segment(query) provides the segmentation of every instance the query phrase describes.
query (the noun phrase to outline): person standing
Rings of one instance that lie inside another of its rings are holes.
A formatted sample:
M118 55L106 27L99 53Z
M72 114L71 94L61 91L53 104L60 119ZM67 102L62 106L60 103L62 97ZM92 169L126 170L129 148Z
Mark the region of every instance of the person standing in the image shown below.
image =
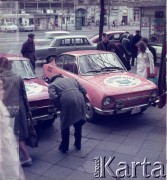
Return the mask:
M35 71L35 63L36 59L35 52L35 44L34 39L35 35L31 33L27 35L29 36L28 37L27 41L23 43L22 47L21 52L23 56L24 57L28 58L30 61Z
M60 109L61 113L60 119L61 121L61 133L62 141L59 147L59 149L62 153L66 153L68 151L69 145L70 126L73 125L75 129L74 138L75 136L75 141L74 145L78 151L79 150L81 149L82 128L82 125L85 123L86 115L85 103L86 91L77 80L69 78L65 78L61 75L56 75L51 78L50 84L48 89L49 95L49 97L53 102L56 107Z
M0 178L1 180L12 179L10 178L17 180L25 180L25 177L22 169L20 165L19 154L17 147L17 142L11 125L11 121L9 113L4 105L2 101L3 99L4 93L2 80L0 78L0 136Z
M106 33L103 33L102 36L102 41L98 42L97 47L96 49L99 50L108 51L107 46L108 48L109 41Z
M150 74L154 75L154 63L153 56L149 49L148 49L146 44L142 41L139 41L136 45L138 49L137 62L137 75L141 76L142 77L147 78L148 76L147 71L147 67L150 67Z
M0 60L0 79L2 80L3 84L3 88L5 92L3 98L2 102L3 102L10 114L12 123L13 124L14 134L15 134L19 144L19 149L23 156L23 159L21 163L23 165L30 165L32 164L32 160L30 156L26 147L25 142L26 138L28 138L28 130L27 117L32 115L29 108L29 104L27 98L27 96L23 79L19 76L12 72L12 61L10 61L5 57L1 57Z
M131 43L131 51L132 59L131 66L135 66L134 65L135 58L137 58L137 54L138 50L136 46L136 45L140 40L142 38L140 34L140 32L138 29L136 32L136 35L133 36Z
M146 43L144 44L146 44L148 48L151 52L153 54L154 62L155 64L156 62L157 57L155 48L150 45L148 40L149 39L145 38L140 39L144 42Z
M130 57L127 51L123 46L121 43L113 44L115 43L109 42L108 47L108 51L113 52L117 55L124 65L128 71L131 69L130 62Z

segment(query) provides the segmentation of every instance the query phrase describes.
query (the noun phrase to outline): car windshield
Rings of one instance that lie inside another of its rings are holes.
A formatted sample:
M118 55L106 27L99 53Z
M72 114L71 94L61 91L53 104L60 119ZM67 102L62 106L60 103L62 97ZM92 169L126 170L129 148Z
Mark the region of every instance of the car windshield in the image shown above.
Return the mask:
M98 73L103 73L107 71L111 71L113 72L121 70L121 71L126 69L125 68L115 54L108 54L110 53L103 54L97 53L99 54L93 54L83 55L79 57L79 62L80 70L81 74L86 75L88 75Z
M31 79L36 78L36 75L29 61L23 60L14 60L12 64L12 71L18 75L19 75L24 79Z

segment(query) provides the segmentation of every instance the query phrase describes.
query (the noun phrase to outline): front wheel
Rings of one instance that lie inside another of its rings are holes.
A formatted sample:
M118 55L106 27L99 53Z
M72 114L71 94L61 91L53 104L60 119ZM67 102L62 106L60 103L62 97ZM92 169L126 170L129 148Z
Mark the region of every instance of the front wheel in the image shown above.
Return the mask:
M88 100L86 103L86 120L89 122L96 122L97 118L98 120L98 115L95 111L93 107Z

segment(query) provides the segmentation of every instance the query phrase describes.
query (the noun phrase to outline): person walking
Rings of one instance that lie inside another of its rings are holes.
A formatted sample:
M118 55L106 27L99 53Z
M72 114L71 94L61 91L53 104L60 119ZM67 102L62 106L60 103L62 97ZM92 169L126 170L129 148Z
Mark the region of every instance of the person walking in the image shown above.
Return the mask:
M140 41L142 37L141 38L140 32L138 29L136 32L136 35L133 36L131 43L131 53L132 59L131 66L135 66L134 65L135 58L137 58L137 54L138 50L136 46L136 44Z
M69 144L70 126L73 125L75 130L74 137L75 137L75 141L74 145L78 151L79 150L81 149L82 128L82 126L85 122L86 116L86 108L85 110L86 104L85 106L86 91L77 80L69 78L65 78L61 75L57 75L53 77L52 77L50 81L50 84L48 90L49 94L49 98L54 102L55 107L59 108L61 112L60 121L61 119L61 134L62 140L59 149L62 153L66 153L67 152L69 148Z
M97 47L96 49L99 50L108 51L107 46L108 48L109 41L106 33L103 33L102 36L102 41L98 42Z
M5 57L1 57L0 60L0 79L1 79L3 83L3 87L5 92L3 98L3 102L10 114L12 123L13 123L14 134L15 134L19 144L19 149L23 156L23 160L21 162L22 165L30 165L32 164L32 160L30 156L26 147L25 142L26 138L28 138L28 130L27 117L32 115L29 108L29 104L27 98L24 82L22 78L14 73L11 69L12 69L12 61L10 61Z
M35 63L36 59L35 52L35 44L34 39L35 35L31 33L27 35L29 36L28 37L27 41L23 43L22 47L21 52L23 56L24 57L28 58L30 61L35 71Z
M115 43L109 42L108 47L107 46L108 51L113 52L117 55L124 65L128 71L131 69L130 62L130 57L127 51L123 46L121 43L113 44Z
M144 37L143 39L142 37L141 41L145 42L145 44L146 44L148 48L151 52L153 54L154 62L155 63L156 63L157 57L155 48L150 45L148 39Z
M138 49L137 62L137 75L138 75L142 77L147 78L148 76L147 71L147 67L150 67L150 75L151 73L154 77L154 63L153 56L149 49L148 49L146 44L142 41L139 41L136 45Z

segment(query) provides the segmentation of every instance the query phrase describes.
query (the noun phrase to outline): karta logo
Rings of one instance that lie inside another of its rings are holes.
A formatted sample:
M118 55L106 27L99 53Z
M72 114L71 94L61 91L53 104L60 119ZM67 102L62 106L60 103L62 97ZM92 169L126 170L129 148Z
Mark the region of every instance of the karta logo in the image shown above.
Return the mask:
M36 83L33 83L29 84L25 84L26 93L29 95L32 94L37 94L41 92L42 90L42 86Z

